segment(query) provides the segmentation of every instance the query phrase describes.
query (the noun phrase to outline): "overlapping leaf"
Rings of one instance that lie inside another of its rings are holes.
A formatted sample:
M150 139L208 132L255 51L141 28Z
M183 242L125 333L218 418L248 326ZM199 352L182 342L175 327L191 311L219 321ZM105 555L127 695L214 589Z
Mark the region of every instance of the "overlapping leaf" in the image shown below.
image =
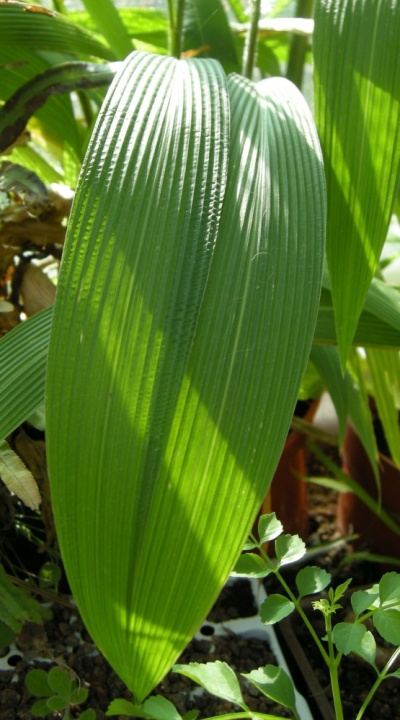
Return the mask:
M327 254L331 279L341 363L344 367L362 307L384 243L400 180L400 55L398 51L398 39L400 31L400 5L396 2L372 2L364 0L318 0L316 4L315 27L313 47L315 67L316 114L326 167L328 202Z
M0 384L2 403L0 418L0 440L4 438L34 412L43 403L45 390L45 381L47 357L53 308L49 307L39 312L27 321L19 325L3 337L0 342Z

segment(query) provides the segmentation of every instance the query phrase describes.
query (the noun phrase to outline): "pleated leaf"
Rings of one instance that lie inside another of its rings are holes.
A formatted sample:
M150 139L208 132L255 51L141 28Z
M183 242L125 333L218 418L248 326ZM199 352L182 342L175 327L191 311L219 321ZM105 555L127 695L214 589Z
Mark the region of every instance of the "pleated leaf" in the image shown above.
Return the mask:
M37 313L29 319L6 334L0 341L0 395L2 399L0 415L0 440L6 437L25 420L37 410L44 400L46 367L48 349L53 308L49 307Z
M367 363L370 375L369 379L372 386L372 391L383 428L390 454L395 463L400 466L400 432L399 423L400 389L399 385L400 371L400 358L398 352L373 349L368 349L367 354Z
M373 278L367 292L365 302L353 340L354 345L363 347L400 348L400 291L377 278ZM336 332L334 325L332 297L330 292L331 286L328 271L324 268L323 277L323 284L316 328L313 342L320 344L337 344Z
M0 42L2 46L6 45L10 47L20 46L23 48L37 51L42 50L81 56L92 56L110 60L116 59L112 50L98 40L88 32L57 13L47 10L41 6L30 3L0 0Z
M327 251L341 362L344 366L369 286L378 262L388 229L391 214L399 188L400 134L400 56L398 42L400 31L400 3L383 0L317 0L313 46L315 69L316 117L324 155L327 181L328 206Z
M71 586L90 633L139 703L167 671L203 619L236 561L276 466L288 427L313 336L321 279L325 216L325 191L320 151L311 116L299 92L287 82L266 81L257 87L236 76L228 81L230 112L225 77L214 60L179 61L134 52L111 87L101 111L83 167L70 224L56 302L48 369L47 435L51 489L59 541ZM228 148L228 114L231 118L231 136Z
M361 383L357 382L356 378L348 366L343 374L341 370L339 355L337 348L331 347L312 347L310 358L317 369L334 403L338 418L339 426L339 444L343 442L349 418L350 419L366 451L375 474L378 479L377 454L376 441L367 396Z

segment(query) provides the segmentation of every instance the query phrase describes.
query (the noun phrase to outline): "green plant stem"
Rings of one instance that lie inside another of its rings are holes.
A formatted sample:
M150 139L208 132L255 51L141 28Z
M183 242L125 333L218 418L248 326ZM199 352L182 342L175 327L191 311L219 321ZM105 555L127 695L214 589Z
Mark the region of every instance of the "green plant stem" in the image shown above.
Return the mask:
M62 14L66 15L67 13L64 2L64 0L53 0L53 6L55 11L61 14Z
M300 600L295 596L279 571L273 565L270 559L262 547L258 545L259 550L260 550L267 565L275 574L290 600L291 600L313 639L320 652L323 659L327 666L329 671L336 716L336 720L343 720L343 711L338 676L338 667L342 654L335 655L334 646L332 640L332 627L330 615L325 616L325 623L328 639L328 653L327 653L308 618L301 606ZM253 535L250 535L251 540L257 543Z
M243 70L243 74L247 79L252 79L256 56L258 35L258 27L260 15L261 0L252 0L251 11L251 19L248 37L247 37L245 45Z
M183 23L185 4L185 0L176 0L176 9L174 0L168 0L169 31L170 45L170 55L173 57L179 58L181 54L182 41Z
M236 720L240 718L260 718L264 720L279 720L278 716L275 716L268 714L259 713L252 710L247 712L229 713L217 716L212 716L206 720Z
M383 669L370 689L355 719L356 720L361 720L362 717L367 707L379 686L386 678L388 676L390 668L400 654L400 647L395 650Z
M296 609L314 640L326 664L329 665L329 657L315 632L315 631L307 617L301 606L300 600L295 596L279 571L274 565L262 546L257 541L253 534L250 534L250 539L257 547L261 554L267 566L276 576L289 598L293 603Z
M339 653L336 657L332 636L332 624L331 613L324 616L328 642L329 660L327 663L329 673L334 705L336 720L343 720L343 711L338 675L338 667L343 653Z
M309 45L309 38L298 35L293 35L290 48L288 61L287 76L300 90L302 85L305 58ZM295 16L300 18L311 18L313 14L315 0L298 0L296 8Z

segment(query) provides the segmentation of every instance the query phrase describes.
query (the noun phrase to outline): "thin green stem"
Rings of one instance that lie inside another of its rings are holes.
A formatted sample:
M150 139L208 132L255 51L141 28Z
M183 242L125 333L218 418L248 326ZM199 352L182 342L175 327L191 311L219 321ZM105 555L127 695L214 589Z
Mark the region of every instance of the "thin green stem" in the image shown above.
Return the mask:
M297 611L301 617L303 622L306 626L313 639L319 650L326 664L329 665L329 657L326 651L318 637L312 625L302 607L300 601L296 597L291 591L289 587L284 580L280 573L277 573L279 580L295 606Z
M329 672L335 712L336 720L343 720L343 711L338 675L338 667L342 654L340 653L336 657L332 636L332 621L331 614L327 614L325 617L325 625L327 636L328 644L329 660L327 664Z
M301 89L306 54L309 47L309 38L298 35L293 35L290 48L288 61L287 74L287 78L289 79ZM311 18L313 14L315 0L298 0L296 8L295 16L301 18Z
M53 0L53 6L55 11L61 14L62 14L66 15L67 13L64 2L64 0Z
M170 55L173 57L179 58L181 54L183 28L183 24L185 5L186 0L168 0L169 33L169 41L170 49L169 47Z
M257 51L258 31L258 27L260 16L261 0L252 0L251 11L251 19L248 36L246 40L244 53L243 72L244 76L250 79L252 79L256 56Z
M382 671L378 676L375 682L370 689L355 719L356 720L361 720L362 717L367 707L379 686L383 681L388 676L390 668L400 654L400 647L394 651L392 655L389 659Z
M236 720L240 718L260 718L263 720L279 720L279 717L268 714L260 713L252 710L247 712L229 713L217 716L212 716L206 720Z

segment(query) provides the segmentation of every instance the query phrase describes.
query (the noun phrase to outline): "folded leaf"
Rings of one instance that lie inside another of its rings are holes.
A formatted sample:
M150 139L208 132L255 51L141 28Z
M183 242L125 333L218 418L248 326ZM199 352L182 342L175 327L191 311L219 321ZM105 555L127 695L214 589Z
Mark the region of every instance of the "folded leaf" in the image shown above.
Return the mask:
M24 464L18 455L13 451L5 440L0 440L0 476L9 491L15 494L30 508L34 510L38 510L41 500L40 493L36 481L32 474Z
M58 536L71 587L92 637L140 702L167 671L195 631L226 580L245 541L275 469L285 439L312 340L320 290L325 222L325 192L320 151L311 115L301 95L288 81L266 81L257 86L236 76L227 81L216 61L179 61L135 52L123 65L105 99L85 160L68 232L55 309L48 369L47 436L51 489Z

